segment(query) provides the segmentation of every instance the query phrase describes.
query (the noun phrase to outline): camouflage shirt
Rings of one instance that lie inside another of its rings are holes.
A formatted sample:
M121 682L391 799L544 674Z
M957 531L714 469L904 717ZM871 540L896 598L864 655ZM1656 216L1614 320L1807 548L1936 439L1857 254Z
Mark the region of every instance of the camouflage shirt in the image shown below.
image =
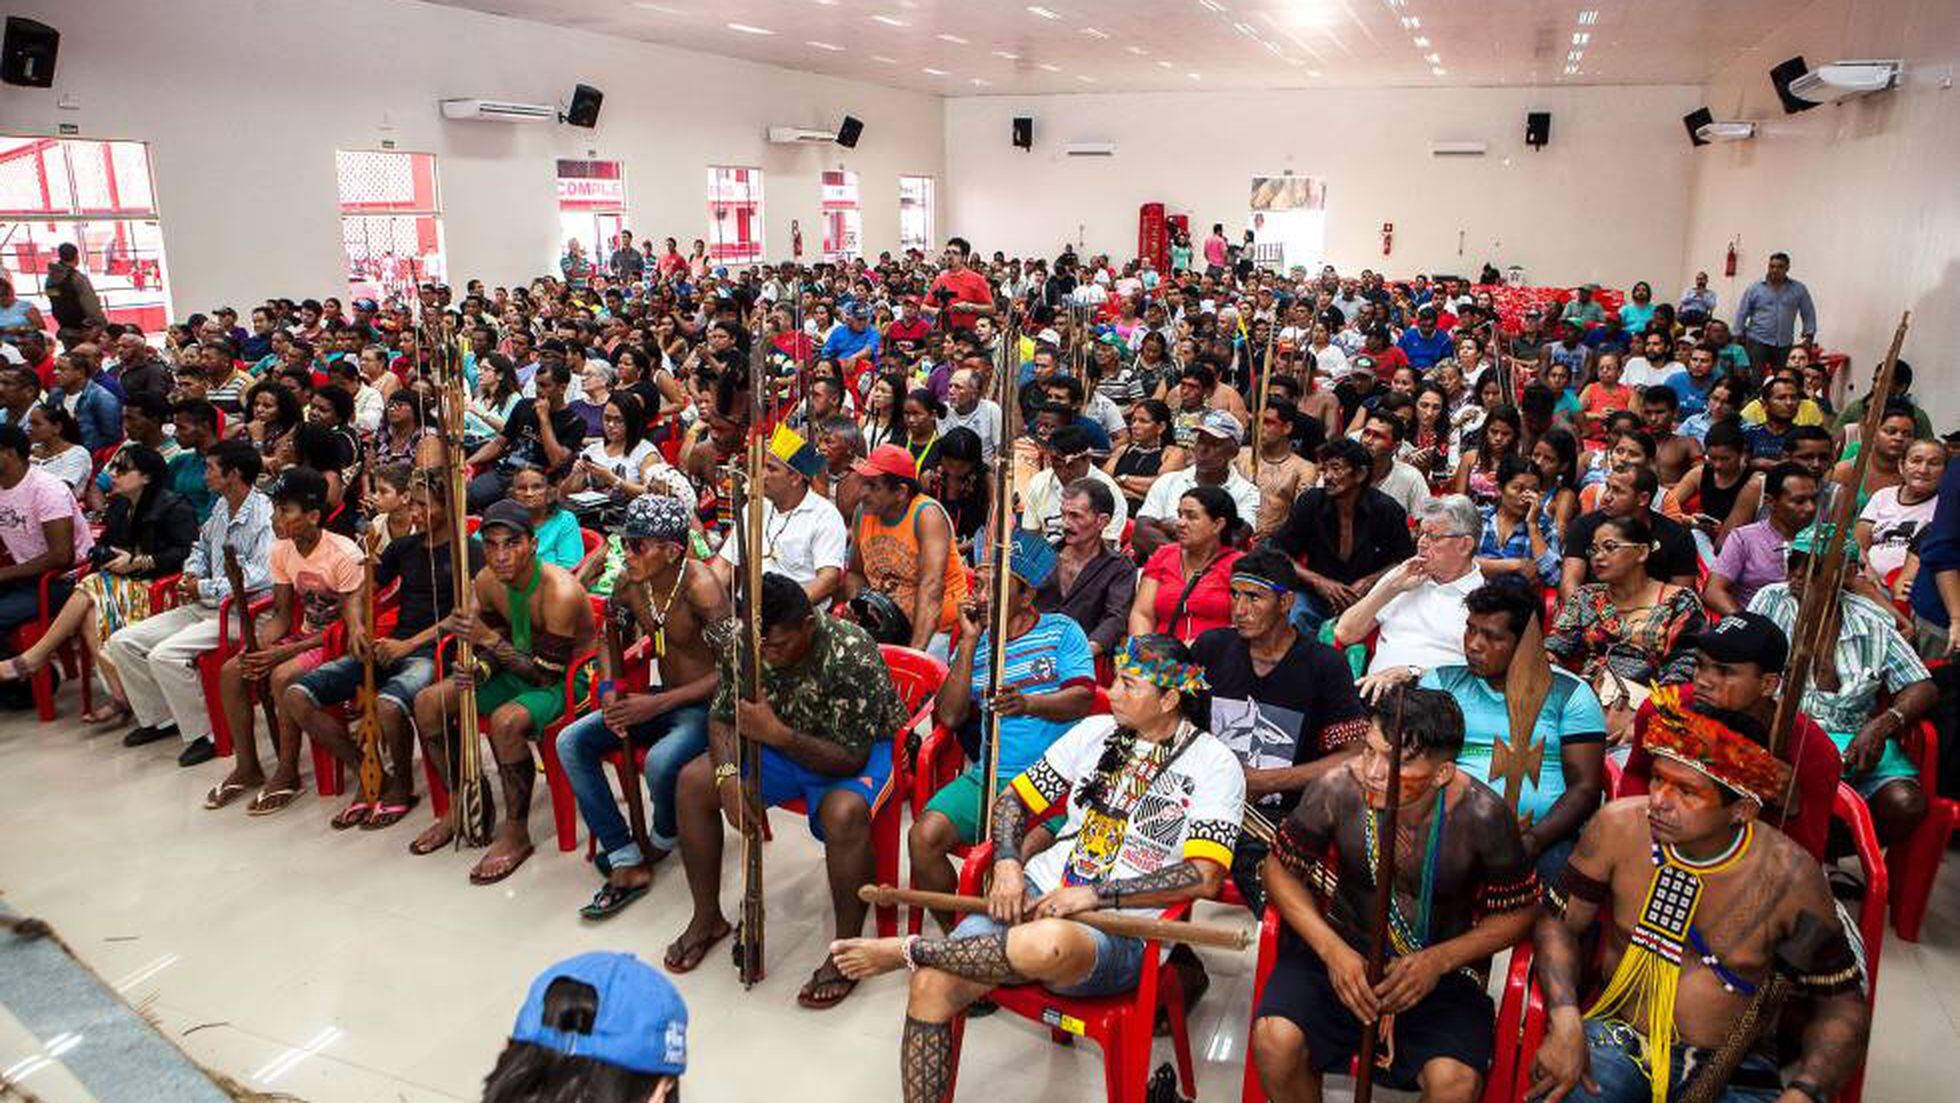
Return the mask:
M880 651L868 634L857 625L817 614L818 625L809 652L797 666L780 668L764 663L762 678L763 694L780 720L794 731L854 750L865 750L875 743L890 739L907 717ZM713 720L732 724L736 681L733 650L723 647L720 662L720 680L710 711Z

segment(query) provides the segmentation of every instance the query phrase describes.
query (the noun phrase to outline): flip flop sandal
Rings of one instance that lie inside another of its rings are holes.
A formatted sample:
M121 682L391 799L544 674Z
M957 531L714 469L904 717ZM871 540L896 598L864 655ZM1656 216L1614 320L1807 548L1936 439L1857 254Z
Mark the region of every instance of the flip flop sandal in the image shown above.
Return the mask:
M528 846L515 854L501 869L485 872L485 867L492 860L487 856L471 870L469 877L471 883L477 885L490 885L504 880L517 870L534 852L534 848Z
M733 926L726 926L718 933L706 936L699 936L691 942L677 941L669 947L663 958L663 964L667 971L676 975L686 974L698 968L717 944L730 937L734 931Z
M378 805L357 801L348 806L330 820L330 826L337 831L344 831L364 824Z
M216 810L224 808L251 787L241 783L224 782L212 787L205 796L203 806L206 810Z
M97 709L83 714L80 718L83 723L93 726L111 724L133 716L133 712L127 704L118 703L105 709Z
M382 830L399 822L419 804L419 797L411 795L403 803L395 804L377 802L361 826L364 831Z
M301 789L297 787L269 791L262 790L251 802L246 810L248 815L258 817L274 815L291 806L301 794Z
M817 974L804 984L797 997L798 1006L813 1010L826 1010L839 1004L852 993L860 982L845 976L839 971L832 977L820 978L823 969L821 966ZM814 994L820 990L835 994L827 997L821 997ZM836 969L834 958L829 964L829 968Z
M589 904L581 908L579 914L584 919L597 921L612 917L649 892L651 881L637 886L620 887L608 882L599 889Z

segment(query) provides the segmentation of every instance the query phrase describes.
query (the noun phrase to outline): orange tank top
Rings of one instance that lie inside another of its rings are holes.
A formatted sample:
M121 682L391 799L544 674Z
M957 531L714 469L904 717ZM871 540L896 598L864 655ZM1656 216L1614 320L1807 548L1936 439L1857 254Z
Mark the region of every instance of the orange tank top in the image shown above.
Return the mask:
M929 508L945 516L943 507L928 495L916 495L903 518L897 524L887 525L872 511L860 509L857 524L857 541L868 586L890 596L910 618L916 606L921 548L918 532L920 514ZM937 632L951 632L957 624L958 607L967 594L966 572L955 545L949 547L944 570L943 592Z

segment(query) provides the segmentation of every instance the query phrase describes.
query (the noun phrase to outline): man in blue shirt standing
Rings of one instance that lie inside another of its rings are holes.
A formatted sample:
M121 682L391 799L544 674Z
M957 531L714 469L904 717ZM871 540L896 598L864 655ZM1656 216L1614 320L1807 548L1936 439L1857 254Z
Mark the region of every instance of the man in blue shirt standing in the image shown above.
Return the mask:
M1741 337L1750 359L1759 369L1784 366L1793 340L1793 332L1800 317L1802 341L1808 345L1814 340L1817 326L1814 306L1806 285L1789 278L1790 257L1779 251L1770 256L1765 278L1750 285L1741 296L1733 327Z
M1413 367L1424 372L1439 361L1451 355L1453 351L1453 340L1437 328L1437 312L1434 307L1425 305L1418 310L1416 327L1402 331L1397 343Z
M881 344L880 332L869 325L870 311L869 305L862 301L853 301L845 311L845 324L834 328L824 342L820 354L822 358L834 361L847 379L855 375L857 362L863 360L875 366L878 361Z

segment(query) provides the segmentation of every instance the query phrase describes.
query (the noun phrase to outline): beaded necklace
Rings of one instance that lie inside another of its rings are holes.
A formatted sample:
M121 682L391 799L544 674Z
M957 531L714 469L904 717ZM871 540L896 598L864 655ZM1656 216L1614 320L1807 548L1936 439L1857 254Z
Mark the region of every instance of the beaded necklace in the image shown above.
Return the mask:
M1436 875L1446 814L1446 792L1439 788L1436 797L1423 859L1415 922L1412 926L1402 914L1399 903L1390 891L1390 934L1397 956L1407 956L1429 945ZM1370 880L1378 884L1381 849L1378 820L1381 811L1370 808L1363 822L1365 849Z

